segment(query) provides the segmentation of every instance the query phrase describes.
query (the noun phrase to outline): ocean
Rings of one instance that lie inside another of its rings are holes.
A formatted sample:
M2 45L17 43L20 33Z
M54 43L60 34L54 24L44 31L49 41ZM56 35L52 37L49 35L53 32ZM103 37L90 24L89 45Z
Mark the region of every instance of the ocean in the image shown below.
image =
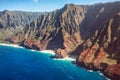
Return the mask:
M19 47L15 47L10 46L0 45L0 80L106 80L108 79L99 73L100 72L89 71L83 68L78 67L75 65L71 63L71 60L59 59L57 60L50 57L53 56L53 54L45 53L37 51L35 51Z

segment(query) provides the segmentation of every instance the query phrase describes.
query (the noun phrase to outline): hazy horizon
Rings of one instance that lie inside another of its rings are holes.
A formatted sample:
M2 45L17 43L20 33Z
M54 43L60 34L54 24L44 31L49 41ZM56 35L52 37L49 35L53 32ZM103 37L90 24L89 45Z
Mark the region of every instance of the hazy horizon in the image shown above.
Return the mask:
M48 12L58 9L62 8L65 4L69 4L84 5L90 5L98 3L102 3L111 2L120 1L118 0L103 0L105 1L97 0L98 1L94 0L0 0L0 6L1 4L0 11L8 10L13 11L19 11L34 12Z

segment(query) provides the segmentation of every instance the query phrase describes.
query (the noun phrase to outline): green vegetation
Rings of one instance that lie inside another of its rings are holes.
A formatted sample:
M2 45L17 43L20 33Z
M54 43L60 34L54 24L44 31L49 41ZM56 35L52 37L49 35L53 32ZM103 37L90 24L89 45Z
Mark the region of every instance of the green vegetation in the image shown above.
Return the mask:
M0 39L0 43L8 43L9 45L10 42Z

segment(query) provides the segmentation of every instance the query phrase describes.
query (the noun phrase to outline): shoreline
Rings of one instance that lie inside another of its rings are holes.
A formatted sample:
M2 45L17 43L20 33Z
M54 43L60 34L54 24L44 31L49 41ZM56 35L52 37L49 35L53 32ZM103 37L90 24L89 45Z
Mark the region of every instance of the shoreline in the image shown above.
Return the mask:
M34 52L34 51L40 52L45 54L52 54L52 55L55 55L55 53L54 50L42 50L42 51L39 50L29 49L29 50ZM17 44L0 43L0 45L2 45L2 46L10 46L10 47L15 47L15 48L25 48L25 47L20 46ZM67 61L76 61L76 59L75 58L68 57L68 56L64 58L54 58L54 60L63 60L64 62L66 59ZM26 48L27 49L27 48Z
M36 52L36 51L46 54L47 53L47 54L52 54L52 55L55 55L55 52L53 50L43 50L44 51L34 50L34 49L29 49L29 50L34 52L34 51ZM15 48L25 48L25 47L20 46L17 44L0 43L0 45L2 45L2 46L10 46L10 47L15 47ZM64 58L54 58L54 60L62 60L62 61L76 61L76 59L75 58L72 58L68 56ZM104 76L107 80L112 80L103 74L105 74L99 71L97 71L99 73L100 76ZM88 72L94 72L94 70L90 70L84 67ZM77 64L77 65L79 65ZM27 48L26 48L27 49Z
M96 71L98 72L100 76L104 76L107 80L111 80L111 79L104 75L105 74L100 71Z
M82 67L84 69L89 72L96 72L101 76L105 77L106 80L111 80L109 76L108 78L108 76L104 74L105 73L99 70L90 69L87 67L76 63L77 66L78 64L78 67Z
M10 47L15 47L15 48L25 48L25 47L20 46L17 44L0 43L1 46L10 46ZM42 51L39 50L29 49L30 51L37 51L42 53L48 53L48 54L52 54L55 55L55 52L53 50L42 50ZM27 48L26 48L27 49Z
M25 48L21 46L20 46L17 44L12 44L4 43L0 43L1 46L7 46L19 48Z
M68 56L64 58L54 58L54 60L58 60L69 61L76 61L76 59L74 58L68 57Z
M45 53L51 54L55 55L55 52L52 50L43 50L38 52Z
M104 75L105 74L100 71L95 71L99 73L99 75L105 77L105 79L110 80L111 80L111 79ZM90 72L94 72L94 70L90 70L85 68L86 70Z

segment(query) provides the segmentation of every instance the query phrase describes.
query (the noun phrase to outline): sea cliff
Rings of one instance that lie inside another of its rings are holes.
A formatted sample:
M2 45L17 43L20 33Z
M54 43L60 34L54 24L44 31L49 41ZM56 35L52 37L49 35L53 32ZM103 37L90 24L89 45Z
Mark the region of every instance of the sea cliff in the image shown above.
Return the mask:
M76 58L76 62L78 65L86 67L87 69L98 70L102 72L107 76L113 80L120 80L120 52L120 5L120 1L116 2L106 3L102 3L91 5L81 5L67 4L62 8L54 11L47 14L44 14L40 16L32 22L24 27L23 30L17 33L11 37L6 38L5 40L11 42L11 43L15 43L30 49L41 50L45 50L47 49L54 50L56 54L55 55L56 58L63 58L67 56L71 56Z

